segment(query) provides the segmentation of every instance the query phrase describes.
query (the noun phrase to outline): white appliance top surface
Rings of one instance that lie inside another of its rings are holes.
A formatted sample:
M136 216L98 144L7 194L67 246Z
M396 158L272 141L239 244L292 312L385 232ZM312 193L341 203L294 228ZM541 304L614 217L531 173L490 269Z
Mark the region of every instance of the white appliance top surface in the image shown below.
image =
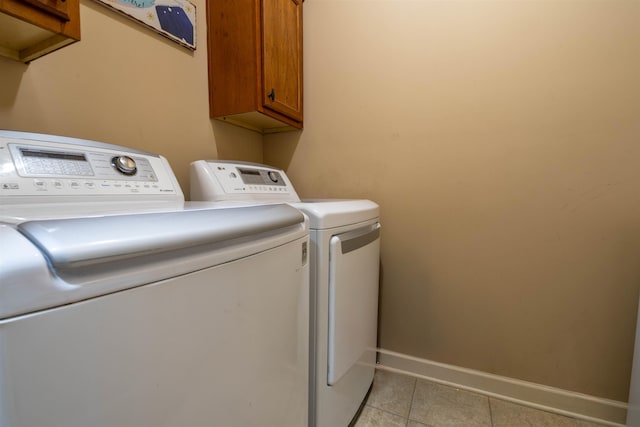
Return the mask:
M115 215L130 215L200 210L237 208L262 205L260 203L236 202L173 202L149 201L147 202L130 202L121 204L110 202L64 203L31 204L25 205L0 205L0 222L8 224L18 224L26 221L110 216Z
M323 199L321 200L304 200L299 203L289 203L294 207L302 211L308 216L311 229L328 229L367 221L379 218L379 206L375 203L369 200L359 199Z

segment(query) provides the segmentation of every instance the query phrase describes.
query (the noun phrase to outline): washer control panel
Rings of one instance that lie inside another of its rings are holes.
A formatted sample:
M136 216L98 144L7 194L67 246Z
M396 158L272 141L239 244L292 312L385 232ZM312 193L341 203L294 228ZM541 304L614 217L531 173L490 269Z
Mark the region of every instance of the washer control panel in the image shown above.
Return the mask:
M143 195L182 195L174 175L165 159L160 156L124 147L77 139L36 134L25 134L18 132L0 131L0 198L15 196L105 196L138 194Z

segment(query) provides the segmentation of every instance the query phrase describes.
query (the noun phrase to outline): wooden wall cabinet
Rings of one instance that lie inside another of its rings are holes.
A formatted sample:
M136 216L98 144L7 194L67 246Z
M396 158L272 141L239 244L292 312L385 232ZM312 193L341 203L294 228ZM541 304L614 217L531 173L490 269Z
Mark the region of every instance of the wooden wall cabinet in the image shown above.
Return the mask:
M263 133L269 133L299 129L303 128L303 95L302 0L208 0L207 5L209 81L210 116L237 125Z
M27 62L65 46L80 40L80 23L79 0L0 0L0 55L18 61Z

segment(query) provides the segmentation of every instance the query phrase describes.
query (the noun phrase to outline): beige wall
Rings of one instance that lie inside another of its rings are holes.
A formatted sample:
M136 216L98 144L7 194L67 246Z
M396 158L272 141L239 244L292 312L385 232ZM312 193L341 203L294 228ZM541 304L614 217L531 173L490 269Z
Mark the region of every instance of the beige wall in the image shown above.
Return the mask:
M437 361L623 401L627 398L640 279L640 10L638 0L568 1L362 1L308 0L305 4L305 131L265 137L264 160L286 169L303 197L371 198L381 205L383 226L380 343L383 348Z
M48 133L91 139L138 148L162 154L168 158L178 177L184 192L188 195L188 166L191 161L201 158L237 158L254 161L262 161L262 140L260 135L208 119L207 58L205 0L190 0L197 6L197 50L193 52L90 0L81 0L81 41L26 65L0 58L0 128Z

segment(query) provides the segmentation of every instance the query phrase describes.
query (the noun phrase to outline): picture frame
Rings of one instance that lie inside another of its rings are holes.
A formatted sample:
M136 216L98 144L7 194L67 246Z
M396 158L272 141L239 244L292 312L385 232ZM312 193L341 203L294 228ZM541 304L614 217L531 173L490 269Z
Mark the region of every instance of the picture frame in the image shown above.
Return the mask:
M192 50L196 50L196 6L188 0L94 0L97 2L129 18L134 20L156 32L185 47Z

